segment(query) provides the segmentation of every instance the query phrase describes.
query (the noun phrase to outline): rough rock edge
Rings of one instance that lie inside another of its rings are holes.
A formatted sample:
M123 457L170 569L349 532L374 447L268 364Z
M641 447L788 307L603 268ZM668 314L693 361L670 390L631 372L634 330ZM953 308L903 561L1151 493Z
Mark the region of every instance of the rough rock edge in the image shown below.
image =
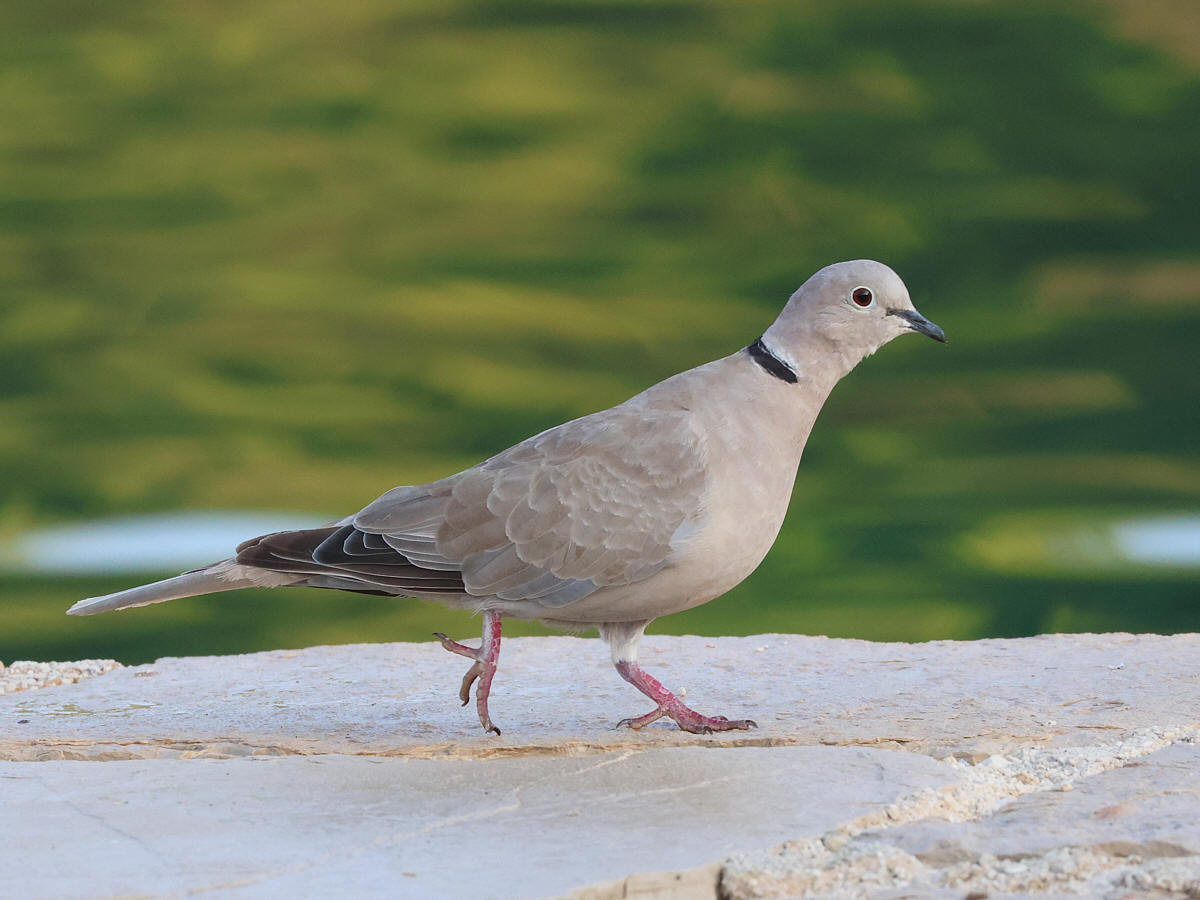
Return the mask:
M66 684L73 684L87 678L96 677L123 666L114 659L58 662L15 661L7 667L0 661L0 695Z
M868 738L840 741L816 740L809 735L784 736L729 733L698 735L664 729L656 732L604 732L595 740L545 740L515 744L445 741L396 747L389 744L330 739L282 739L278 736L228 735L199 740L179 736L120 741L50 738L0 741L0 761L25 762L68 760L89 761L160 759L229 759L253 756L302 756L331 755L432 760L487 760L534 756L560 757L698 746L712 749L796 747L810 746L865 747L917 753L941 759L954 758L972 764L992 758L978 750L956 751L948 756L936 752L942 742L898 741L888 738ZM1035 739L1009 736L1013 743ZM961 741L966 742L980 736L967 734Z
M923 860L877 839L891 827L931 816L951 821L979 820L993 813L1009 801L1034 792L1072 790L1074 782L1125 765L1177 743L1200 742L1200 728L1141 729L1115 742L1087 747L1046 750L1021 750L991 757L973 766L951 759L946 762L966 768L961 781L941 789L917 792L820 838L790 842L767 851L732 857L723 865L720 896L726 900L754 900L784 896L866 898L885 890L907 888L927 892L950 888L959 896L974 894L1065 892L1097 896L1108 889L1165 890L1200 897L1200 856L1160 859L1172 851L1159 847L1059 847L1036 858L1013 860L984 855L974 860ZM870 829L874 839L869 842L855 840Z
M229 759L256 756L315 756L326 755L433 760L485 760L535 756L567 757L685 747L720 748L806 746L810 743L798 738L768 736L763 738L699 735L665 731L656 735L635 734L632 738L618 736L596 741L573 740L511 745L464 744L448 741L403 747L323 740L281 739L277 736L257 738L243 735L200 740L166 737L135 741L117 741L42 739L0 741L0 761L14 762L143 760L148 759Z
M917 792L819 837L791 841L768 850L734 856L722 862L682 872L633 875L615 882L576 889L565 900L675 900L686 897L701 900L766 900L770 898L824 898L828 900L862 900L886 892L906 896L985 896L1006 893L1071 893L1097 897L1116 889L1146 894L1200 897L1200 857L1178 846L1158 841L1131 844L1057 847L1039 856L1016 860L984 854L977 858L923 859L879 840L888 828L929 817L958 822L984 819L1012 800L1030 793L1072 790L1075 782L1128 764L1177 743L1200 743L1200 726L1172 729L1140 729L1117 741L1087 747L1018 750L973 764L950 757L944 761L963 770L961 781L944 787ZM716 884L710 878L715 865L720 873ZM869 831L871 840L856 840Z

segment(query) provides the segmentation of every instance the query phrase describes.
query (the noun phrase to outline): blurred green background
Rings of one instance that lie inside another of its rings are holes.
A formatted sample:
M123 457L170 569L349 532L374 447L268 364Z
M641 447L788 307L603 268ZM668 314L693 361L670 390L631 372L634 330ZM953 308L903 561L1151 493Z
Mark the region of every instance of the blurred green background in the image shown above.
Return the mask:
M435 480L562 420L616 403L665 376L733 351L755 338L809 273L836 259L878 257L902 273L919 308L951 335L948 349L911 336L884 349L835 391L808 445L785 530L761 570L723 599L655 623L651 631L727 634L785 631L902 640L1032 634L1043 631L1200 629L1196 560L1155 565L1124 558L1114 527L1137 518L1195 514L1200 504L1200 8L1191 0L975 3L568 0L186 3L49 1L0 5L0 542L46 526L162 511L283 510L324 520L356 509L393 484ZM170 574L49 576L12 567L0 573L0 659L113 657L124 660L353 641L425 640L435 628L469 638L477 623L423 602L304 590L228 593L83 620L62 615L74 600Z

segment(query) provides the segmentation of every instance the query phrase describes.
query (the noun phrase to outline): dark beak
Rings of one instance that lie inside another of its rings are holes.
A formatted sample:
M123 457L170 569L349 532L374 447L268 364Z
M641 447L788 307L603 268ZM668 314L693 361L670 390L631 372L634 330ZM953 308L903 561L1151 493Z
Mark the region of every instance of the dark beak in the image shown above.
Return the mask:
M949 343L942 329L915 310L905 309L889 309L886 314L897 316L905 320L910 330L924 334L935 340L944 343Z

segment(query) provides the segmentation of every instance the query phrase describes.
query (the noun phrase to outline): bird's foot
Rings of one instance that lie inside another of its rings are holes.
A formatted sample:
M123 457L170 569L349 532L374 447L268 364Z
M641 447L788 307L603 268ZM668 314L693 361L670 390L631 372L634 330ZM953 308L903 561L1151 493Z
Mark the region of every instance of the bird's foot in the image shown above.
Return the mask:
M622 720L616 727L628 727L635 730L646 726L665 716L669 717L683 730L691 733L706 734L722 731L745 730L758 727L756 722L747 719L732 720L722 716L713 717L705 716L688 707L676 696L634 662L620 661L615 664L618 672L622 677L658 703L657 708L641 716Z
M483 630L481 646L477 649L452 640L442 633L434 633L446 650L474 660L472 665L465 674L460 687L459 696L464 706L470 701L470 688L478 682L475 690L477 710L481 724L485 732L500 735L502 731L491 721L488 706L491 684L496 672L501 639L501 622L499 613L488 611L483 613Z
M617 728L626 727L637 730L665 716L670 717L682 730L697 734L708 734L721 731L740 730L747 730L758 727L754 720L731 720L723 716L708 717L693 710L677 700L675 704L661 706L642 716L624 719L618 723Z

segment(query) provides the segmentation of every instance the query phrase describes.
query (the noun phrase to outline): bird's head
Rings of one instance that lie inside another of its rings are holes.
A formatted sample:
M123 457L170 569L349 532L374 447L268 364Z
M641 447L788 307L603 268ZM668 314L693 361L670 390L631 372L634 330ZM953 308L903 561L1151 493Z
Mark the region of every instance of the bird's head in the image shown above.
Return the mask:
M842 363L838 377L846 373L860 361L894 338L907 332L918 332L943 343L947 341L944 331L916 310L900 277L886 265L872 260L856 260L830 265L817 272L794 293L776 321L763 335L763 341L772 351L804 368L806 361L817 355L824 357L831 351Z

